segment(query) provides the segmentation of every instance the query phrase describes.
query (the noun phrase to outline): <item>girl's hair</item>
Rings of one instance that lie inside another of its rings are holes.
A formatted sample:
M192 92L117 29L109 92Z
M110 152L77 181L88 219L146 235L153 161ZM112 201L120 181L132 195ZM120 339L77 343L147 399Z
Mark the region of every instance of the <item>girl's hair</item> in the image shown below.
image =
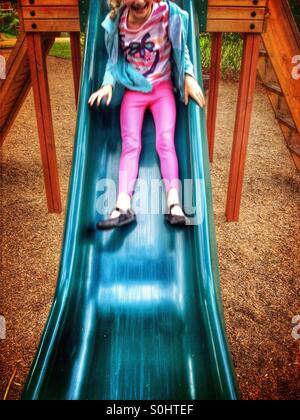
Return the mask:
M114 20L117 14L119 9L123 3L123 0L108 0L108 3L111 8L110 17L113 21Z
M113 21L115 19L118 12L120 8L123 4L123 0L108 0L108 3L111 8L110 17ZM162 1L160 0L153 0L157 2Z

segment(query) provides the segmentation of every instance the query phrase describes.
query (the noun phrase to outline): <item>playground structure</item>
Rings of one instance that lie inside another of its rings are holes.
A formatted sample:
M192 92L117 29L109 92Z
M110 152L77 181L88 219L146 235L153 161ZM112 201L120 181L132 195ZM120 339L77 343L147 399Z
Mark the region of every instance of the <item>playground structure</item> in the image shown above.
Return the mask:
M90 112L86 104L89 94L101 81L105 65L105 51L100 23L107 11L104 1L91 0L89 13L81 3L82 24L87 21L85 54L82 72L74 159L72 170L64 244L57 291L44 335L25 389L24 399L79 399L83 398L130 399L183 399L214 398L235 399L237 395L234 378L221 320L218 296L218 274L210 192L207 144L203 111L191 103L188 108L179 104L178 123L177 144L180 156L188 156L180 161L182 177L203 180L203 187L196 197L197 208L203 210L203 221L190 231L178 232L171 230L156 216L140 216L137 229L124 231L121 243L115 235L95 235L94 186L97 180L107 177L113 178L119 151L116 144L119 135L116 125L119 109L115 106L102 112ZM197 40L199 27L214 32L214 41L209 99L208 128L210 157L212 161L216 114L222 32L236 27L245 34L244 49L226 214L228 220L237 220L240 200L257 66L260 57L269 63L284 60L288 73L294 68L280 51L271 53L271 48L266 45L265 51L260 48L261 38L267 29L272 11L283 12L276 7L285 2L235 1L209 1L207 19L199 11L205 10L205 1L193 1L184 0L179 2L191 15L189 46L197 75L201 81ZM44 19L24 19L24 39L19 48L28 59L28 67L14 64L16 60L11 60L8 75L14 67L19 71L20 81L25 72L33 84L43 161L48 183L47 196L54 212L59 210L59 194L53 201L54 191L59 193L58 181L45 58L56 34L68 27L72 33L75 92L79 92L79 19L73 17L66 23L66 16L52 23L47 12ZM154 136L151 120L147 117L145 123L147 166L152 171L141 169L141 176L158 175L154 157L150 150ZM278 98L286 98L287 106L297 90L291 87L282 91ZM289 119L294 122L295 118L291 112ZM279 82L281 71L276 71ZM298 150L294 143L292 153Z
M276 7L271 8L272 12L268 20L268 30L262 34L263 45L260 51L259 58L258 73L266 88L268 95L284 137L287 147L298 171L300 171L300 93L299 83L300 75L299 69L300 57L300 44L299 29L296 24L290 9L285 7L285 3L276 2ZM281 49L281 54L277 51ZM280 48L276 47L280 44Z
M300 116L298 80L292 78L294 64L292 59L299 54L299 35L287 0L199 0L194 2L197 10L201 10L200 26L207 13L207 25L200 27L200 30L213 33L213 41L207 123L210 161L213 157L220 64L223 32L238 32L244 34L244 49L234 136L227 198L226 215L228 221L237 221L239 217L244 172L254 90L257 68L266 88L289 150L297 169L300 169ZM85 0L20 0L19 7L22 31L14 50L7 63L7 79L1 82L0 100L3 105L0 122L1 146L31 86L34 94L38 129L48 208L49 212L61 212L61 202L49 92L46 63L46 56L59 32L70 32L74 81L75 98L78 102L81 63L80 48L80 9L83 23L86 12Z

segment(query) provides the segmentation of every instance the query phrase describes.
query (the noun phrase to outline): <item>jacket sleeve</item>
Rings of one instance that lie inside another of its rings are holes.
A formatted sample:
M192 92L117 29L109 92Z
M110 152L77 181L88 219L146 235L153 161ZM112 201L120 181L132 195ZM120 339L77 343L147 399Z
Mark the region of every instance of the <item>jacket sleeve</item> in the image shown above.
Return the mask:
M110 58L108 58L107 62L104 76L102 84L102 86L111 85L112 85L113 88L113 90L116 84L116 81L112 73L112 63Z
M110 54L111 48L112 50L112 44L111 46L110 41L107 32L105 32L105 43L107 51L108 57L106 66L105 71L104 77L103 79L102 86L108 85L112 85L113 89L114 89L116 82L116 81L113 75L112 68L112 60Z
M195 78L194 70L192 62L191 62L189 50L187 44L185 47L185 55L184 72L186 74L188 74Z

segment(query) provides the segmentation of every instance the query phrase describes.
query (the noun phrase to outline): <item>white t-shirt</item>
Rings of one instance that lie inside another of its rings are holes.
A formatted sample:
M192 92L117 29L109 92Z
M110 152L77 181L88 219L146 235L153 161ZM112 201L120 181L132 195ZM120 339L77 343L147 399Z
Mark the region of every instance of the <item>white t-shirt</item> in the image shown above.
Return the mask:
M119 32L121 47L127 61L133 65L140 73L144 75L151 84L154 85L163 81L171 80L171 64L170 59L172 46L168 36L169 6L165 1L153 3L153 8L151 14L145 23L138 29L129 29L127 26L129 8L125 8L119 22Z

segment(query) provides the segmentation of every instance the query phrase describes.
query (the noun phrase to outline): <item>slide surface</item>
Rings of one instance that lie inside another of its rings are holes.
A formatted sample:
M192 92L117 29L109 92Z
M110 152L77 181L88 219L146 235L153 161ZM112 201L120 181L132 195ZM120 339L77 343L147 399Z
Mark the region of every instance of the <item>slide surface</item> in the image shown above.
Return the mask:
M117 182L121 146L119 120L120 107L117 92L110 107L90 110L87 104L89 96L101 83L107 59L101 22L108 11L105 1L91 0L87 29L78 118L62 254L57 288L49 318L23 394L23 399L187 400L208 399L237 399L237 394L233 370L225 336L219 291L219 279L212 206L205 119L205 114L193 102L187 107L177 101L176 145L179 159L181 179L193 180L185 184L184 195L193 197L193 204L196 208L195 225L184 229L174 229L167 225L162 214L145 214L141 211L137 216L137 224L113 232L96 232L95 225L100 218L99 212L112 204L103 184L111 191L112 181ZM160 179L159 161L155 151L155 128L151 114L146 113L143 130L143 147L139 175L142 182L137 188L136 209L156 202L155 189L150 181ZM200 81L201 77L196 16L192 1L180 1L180 5L190 12L189 48Z

